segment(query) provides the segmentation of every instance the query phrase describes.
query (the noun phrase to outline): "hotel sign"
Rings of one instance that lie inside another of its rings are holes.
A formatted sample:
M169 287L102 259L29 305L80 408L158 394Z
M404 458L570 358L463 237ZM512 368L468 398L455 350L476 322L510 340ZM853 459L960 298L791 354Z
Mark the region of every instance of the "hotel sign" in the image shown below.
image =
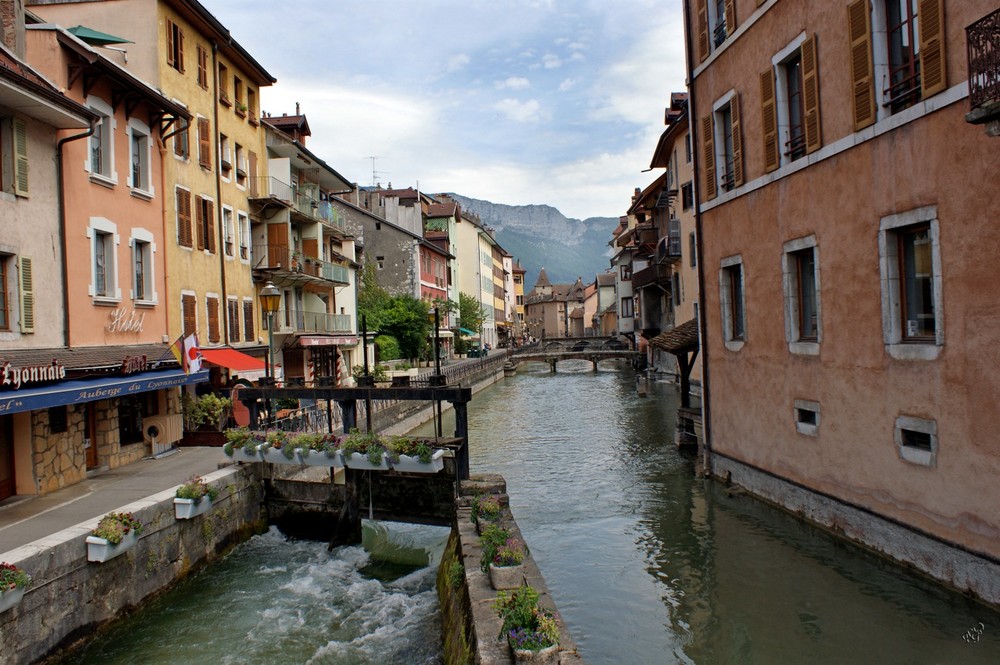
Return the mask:
M39 365L19 367L12 366L10 362L4 362L0 367L0 386L17 390L26 385L62 380L66 378L66 368L60 364L57 360L53 360L50 365Z

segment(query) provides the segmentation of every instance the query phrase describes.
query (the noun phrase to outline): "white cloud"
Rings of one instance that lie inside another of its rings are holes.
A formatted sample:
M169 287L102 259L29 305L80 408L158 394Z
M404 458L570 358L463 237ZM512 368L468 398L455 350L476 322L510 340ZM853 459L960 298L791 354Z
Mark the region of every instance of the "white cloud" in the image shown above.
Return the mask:
M532 99L522 102L513 98L506 98L494 104L494 108L502 113L508 118L521 123L537 121L541 119L541 105L536 99Z
M449 58L446 69L450 72L454 72L462 69L471 62L471 58L468 55L464 54L457 54Z
M543 56L542 61L543 66L547 69L551 69L560 67L562 65L562 61L557 55L551 54L547 54Z
M576 79L571 78L567 78L562 81L557 89L561 92L565 92L568 91L574 87L577 83Z
M494 85L498 89L507 89L516 90L528 88L531 84L528 79L521 77L509 77L503 81L499 81Z

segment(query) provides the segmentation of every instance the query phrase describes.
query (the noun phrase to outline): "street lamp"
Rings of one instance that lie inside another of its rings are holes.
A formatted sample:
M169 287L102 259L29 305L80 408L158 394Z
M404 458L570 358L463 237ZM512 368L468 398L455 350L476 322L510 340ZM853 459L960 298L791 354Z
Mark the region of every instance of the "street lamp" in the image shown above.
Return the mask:
M262 313L266 314L268 323L268 337L269 341L268 352L265 364L265 370L266 382L268 386L274 385L273 329L273 319L280 306L281 292L270 281L260 290L259 301ZM269 397L267 401L268 424L270 424L272 416Z

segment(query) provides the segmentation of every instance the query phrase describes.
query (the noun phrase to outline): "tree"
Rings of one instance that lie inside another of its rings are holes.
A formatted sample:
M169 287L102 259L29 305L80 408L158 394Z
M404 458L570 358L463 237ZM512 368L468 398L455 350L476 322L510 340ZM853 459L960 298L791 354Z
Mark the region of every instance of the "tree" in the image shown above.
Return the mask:
M378 282L375 263L366 262L361 271L361 284L358 294L357 306L359 319L358 326L360 332L361 317L365 316L368 331L382 331L384 313L390 309L391 296Z
M393 336L398 342L401 356L410 359L416 359L420 357L426 346L431 324L429 320L429 305L425 302L408 295L403 295L390 298L388 308L381 313L380 333Z
M476 297L465 293L460 293L459 298L459 326L477 333L481 332L483 324L486 319L485 310Z

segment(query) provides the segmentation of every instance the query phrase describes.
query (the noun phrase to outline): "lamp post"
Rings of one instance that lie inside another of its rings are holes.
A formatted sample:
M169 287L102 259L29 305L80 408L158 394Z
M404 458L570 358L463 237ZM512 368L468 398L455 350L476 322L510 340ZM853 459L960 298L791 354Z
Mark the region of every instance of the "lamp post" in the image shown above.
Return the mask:
M268 348L267 361L265 365L265 373L269 387L274 385L273 329L273 318L280 306L281 294L278 288L270 281L260 290L259 301L262 312L267 315L268 325ZM272 413L269 397L266 403L268 424L271 425Z

